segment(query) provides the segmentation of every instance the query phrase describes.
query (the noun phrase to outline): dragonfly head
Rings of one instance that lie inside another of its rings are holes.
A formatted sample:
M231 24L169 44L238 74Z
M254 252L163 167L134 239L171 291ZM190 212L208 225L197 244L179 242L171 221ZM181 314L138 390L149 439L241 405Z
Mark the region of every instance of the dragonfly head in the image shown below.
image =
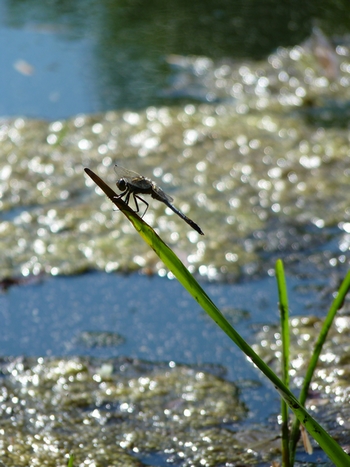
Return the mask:
M116 182L116 184L117 186L120 191L124 191L125 190L127 185L124 179L122 178L120 179Z

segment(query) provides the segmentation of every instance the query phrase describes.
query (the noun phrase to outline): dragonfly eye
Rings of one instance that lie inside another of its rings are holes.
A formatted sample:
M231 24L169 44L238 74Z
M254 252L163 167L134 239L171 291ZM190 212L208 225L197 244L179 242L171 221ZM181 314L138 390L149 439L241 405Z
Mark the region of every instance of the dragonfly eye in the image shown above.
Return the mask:
M126 188L126 184L124 179L121 179L117 181L116 184L119 190L124 191Z

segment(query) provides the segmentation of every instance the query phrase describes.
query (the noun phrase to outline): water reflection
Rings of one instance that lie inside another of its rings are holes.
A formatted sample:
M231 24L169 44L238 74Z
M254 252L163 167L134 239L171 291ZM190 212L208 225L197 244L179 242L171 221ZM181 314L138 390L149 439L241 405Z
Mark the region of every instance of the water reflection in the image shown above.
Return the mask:
M57 81L55 90L49 90L51 102L51 116L55 114L55 99L62 100L73 84L72 75L85 89L85 102L79 102L80 107L69 113L87 112L117 108L131 108L138 109L153 105L162 105L172 103L173 99L160 91L165 89L169 71L164 60L166 56L173 67L179 66L184 71L186 56L194 55L206 57L186 64L187 72L182 74L182 80L186 81L187 95L191 73L187 71L193 67L194 74L201 75L210 67L210 57L217 60L225 57L261 59L280 46L291 46L302 42L310 35L314 22L312 7L306 9L302 0L286 2L277 9L274 0L252 2L248 5L242 0L233 4L229 1L179 2L170 6L158 1L148 3L146 7L138 2L89 2L88 6L79 2L72 4L65 2L40 2L33 0L21 2L7 1L2 3L1 10L2 26L23 32L23 43L13 40L5 42L12 45L9 51L13 55L6 66L19 68L34 81L44 74L46 80L52 81L55 72L62 73L60 79L65 82L63 89ZM322 10L318 10L319 25L328 33L344 34L347 30L346 16L347 4L345 0L336 3L324 1ZM258 78L245 66L240 69L245 84L255 82L263 106L263 99L268 82L265 77ZM191 93L192 98L213 102L215 95L209 89L205 92L195 83ZM229 70L224 62L216 71L215 78L217 87L224 87ZM43 42L51 42L51 52L41 45L34 55L27 53L25 44L36 47ZM325 47L318 41L314 49L316 55L325 63ZM240 96L242 90L238 82L232 90L232 97ZM63 60L69 60L71 71L63 70ZM72 98L76 99L81 90L77 86ZM60 115L68 116L69 101L65 102L67 112ZM186 97L181 89L176 97ZM71 47L77 50L68 57ZM281 79L287 79L289 74L281 75ZM274 57L273 64L277 64L278 58ZM60 56L60 48L65 56ZM17 86L22 86L19 79Z

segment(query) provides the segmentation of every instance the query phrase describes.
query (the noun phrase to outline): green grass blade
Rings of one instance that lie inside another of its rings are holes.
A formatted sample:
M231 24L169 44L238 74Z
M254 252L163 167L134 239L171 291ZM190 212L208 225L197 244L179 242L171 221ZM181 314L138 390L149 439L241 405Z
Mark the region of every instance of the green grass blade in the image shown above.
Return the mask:
M278 288L281 323L282 347L283 354L282 365L282 379L285 385L289 388L289 382L290 378L289 374L290 356L290 342L289 319L289 310L287 289L284 271L283 262L279 259L276 263L276 276Z
M70 455L67 465L67 467L73 467L74 459L74 455L72 455L74 454Z
M350 467L350 459L341 448L311 416L300 404L297 399L272 370L263 361L228 322L216 306L179 259L173 252L160 238L148 224L147 224L121 200L117 198L118 195L95 174L89 169L83 169L105 193L111 200L127 217L133 224L138 232L157 254L163 262L185 288L208 314L265 375L269 379L297 417L302 421L305 427L313 438L317 441L332 461L339 467Z
M282 348L282 359L281 363L282 375L282 380L286 387L289 388L289 382L290 378L289 374L290 350L289 315L288 297L283 263L279 258L276 263L276 275L279 298L279 303L281 326ZM290 463L289 462L290 457L289 450L289 427L288 429L289 419L288 406L285 401L281 399L282 432L282 467L289 467Z
M325 319L316 343L308 366L299 398L300 404L304 405L306 400L312 378L324 343L327 337L328 332L332 324L337 312L343 305L346 296L350 288L350 272L348 272L340 287L337 295L333 302ZM296 418L293 423L291 434L291 443L290 450L293 461L295 457L296 445L299 438L299 433L300 421Z

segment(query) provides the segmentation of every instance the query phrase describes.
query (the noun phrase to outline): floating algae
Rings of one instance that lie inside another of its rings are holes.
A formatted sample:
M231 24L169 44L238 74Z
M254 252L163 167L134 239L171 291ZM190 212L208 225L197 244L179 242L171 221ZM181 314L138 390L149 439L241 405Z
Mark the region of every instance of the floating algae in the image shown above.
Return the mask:
M177 365L173 362L156 364L123 358L105 360L82 358L67 359L45 358L17 358L1 360L2 383L1 398L0 456L4 464L17 466L38 465L49 466L64 465L69 453L74 453L76 465L97 465L134 466L141 465L142 460L152 455L165 462L183 466L198 465L256 465L276 452L275 434L266 430L258 429L247 431L238 431L240 421L246 417L246 408L240 403L236 386L216 375L214 366L211 373L202 368ZM152 465L148 458L147 465Z
M115 188L114 163L118 163L153 179L173 197L177 206L203 228L205 236L201 237L163 206L153 200L145 218L180 255L191 270L208 279L233 279L245 274L252 275L271 269L278 255L297 268L301 260L309 259L309 267L318 270L340 267L346 262L350 243L349 134L345 116L341 125L328 119L330 102L350 102L350 53L347 45L339 45L334 52L339 64L339 72L332 80L327 78L308 47L280 48L264 61L216 64L209 61L208 73L214 77L210 85L220 89L221 102L216 104L190 104L175 108L149 108L139 112L121 111L92 116L78 115L66 121L44 122L21 118L0 120L0 207L3 215L0 230L0 261L2 278L39 273L68 274L95 268L107 271L127 271L143 268L148 272L166 273L163 266L138 237L121 213L113 212L113 206L84 175L83 168L87 165ZM328 116L326 122L320 117L315 125L314 113L323 107Z

